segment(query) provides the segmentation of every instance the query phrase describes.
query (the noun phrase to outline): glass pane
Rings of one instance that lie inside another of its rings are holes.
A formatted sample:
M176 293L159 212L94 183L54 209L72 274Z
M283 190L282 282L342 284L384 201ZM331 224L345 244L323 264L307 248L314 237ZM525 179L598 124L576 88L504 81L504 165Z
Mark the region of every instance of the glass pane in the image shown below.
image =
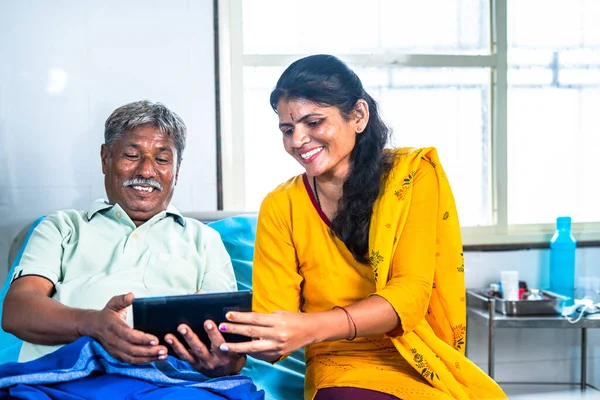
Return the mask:
M243 5L244 54L299 54L322 53L342 54L347 53L384 53L388 52L438 54L489 54L489 0L375 0L367 2L363 0L244 0Z
M576 150L580 152L577 158L579 165L574 164L577 171L576 178L578 183L576 196L578 200L576 210L580 210L579 214L574 214L577 221L600 221L600 191L598 188L598 152L600 149L600 114L598 110L600 103L600 88L593 89L585 89L581 91L581 133L579 136L580 144ZM573 159L577 155L574 152Z
M393 146L402 147L406 146L417 147L433 146L437 148L443 165L452 186L462 226L474 226L492 224L491 187L491 173L489 159L490 150L489 119L489 69L462 69L440 68L435 69L413 68L395 68L391 74L391 84L384 84L378 87L367 87L374 97L379 100L384 119L393 129Z
M253 211L258 211L263 198L279 184L304 171L302 167L290 156L285 151L282 142L282 134L278 127L278 117L269 105L269 95L277 80L283 71L284 67L244 67L244 142L246 202L246 210Z
M593 163L600 145L598 106L600 99L600 36L596 24L600 17L600 2L585 0L511 0L509 4L509 25L508 162L508 216L510 224L553 223L558 215L570 215L576 221L600 221L600 192L591 184L598 169ZM545 13L538 13L542 7Z
M355 68L366 89L379 103L383 118L393 130L392 147L410 147L436 146L452 186L463 226L486 225L492 223L489 151L490 144L488 104L490 71L486 69L477 69ZM268 104L268 94L282 71L276 68L246 67L244 76L245 88L245 118L247 198L248 210L256 210L265 194L279 183L304 170L283 150L277 123L278 119ZM264 89L257 89L262 84Z

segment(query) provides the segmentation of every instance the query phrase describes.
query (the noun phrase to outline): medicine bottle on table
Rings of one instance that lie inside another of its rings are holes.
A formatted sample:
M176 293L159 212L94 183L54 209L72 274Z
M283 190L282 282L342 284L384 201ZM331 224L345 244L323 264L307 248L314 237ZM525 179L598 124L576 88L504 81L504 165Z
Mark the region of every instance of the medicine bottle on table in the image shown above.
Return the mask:
M576 241L571 232L571 217L558 217L556 223L556 231L550 242L550 269L549 273L550 287L551 291L569 298L565 305L572 305L575 293L575 263Z

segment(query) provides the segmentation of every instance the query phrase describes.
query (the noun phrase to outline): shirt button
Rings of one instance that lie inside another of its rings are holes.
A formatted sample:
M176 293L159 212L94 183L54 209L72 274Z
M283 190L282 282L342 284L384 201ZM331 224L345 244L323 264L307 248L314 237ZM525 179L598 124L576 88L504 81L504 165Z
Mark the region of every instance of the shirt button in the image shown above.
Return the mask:
M118 219L122 218L121 217L121 214L118 210L115 214Z
M133 239L138 239L138 234L137 233L133 233L132 236Z

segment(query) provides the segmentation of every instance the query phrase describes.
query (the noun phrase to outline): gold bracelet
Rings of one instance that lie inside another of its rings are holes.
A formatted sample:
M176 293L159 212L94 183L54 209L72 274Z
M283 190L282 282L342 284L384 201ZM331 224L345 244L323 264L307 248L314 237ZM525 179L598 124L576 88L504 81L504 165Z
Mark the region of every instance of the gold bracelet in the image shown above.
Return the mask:
M354 333L353 331L353 337L345 339L351 341L355 339L357 335L357 329L356 324L352 316L351 315L344 307L340 306L334 306L333 309L339 308L339 309L343 310L347 317L347 318L351 323L353 327Z

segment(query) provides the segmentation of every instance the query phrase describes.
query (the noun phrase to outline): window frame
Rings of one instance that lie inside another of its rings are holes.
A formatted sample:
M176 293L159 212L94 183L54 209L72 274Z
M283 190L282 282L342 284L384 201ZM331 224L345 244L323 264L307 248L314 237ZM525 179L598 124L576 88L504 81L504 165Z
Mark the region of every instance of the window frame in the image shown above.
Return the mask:
M490 130L491 148L489 156L491 163L491 181L492 217L493 225L461 227L463 244L471 249L510 249L547 247L556 227L553 223L508 225L508 136L507 132L508 118L508 86L507 77L508 71L507 0L489 0L490 6L491 51L489 55L407 54L335 54L341 59L353 66L362 67L387 66L422 67L453 67L460 68L487 67L491 69L490 85L491 89L490 109L491 113ZM245 166L244 143L243 108L243 68L250 66L286 66L307 54L243 54L242 9L242 0L215 0L218 23L220 102L222 193L224 210L245 210L245 191L244 170ZM600 246L600 221L596 222L573 223L572 232L580 245Z

